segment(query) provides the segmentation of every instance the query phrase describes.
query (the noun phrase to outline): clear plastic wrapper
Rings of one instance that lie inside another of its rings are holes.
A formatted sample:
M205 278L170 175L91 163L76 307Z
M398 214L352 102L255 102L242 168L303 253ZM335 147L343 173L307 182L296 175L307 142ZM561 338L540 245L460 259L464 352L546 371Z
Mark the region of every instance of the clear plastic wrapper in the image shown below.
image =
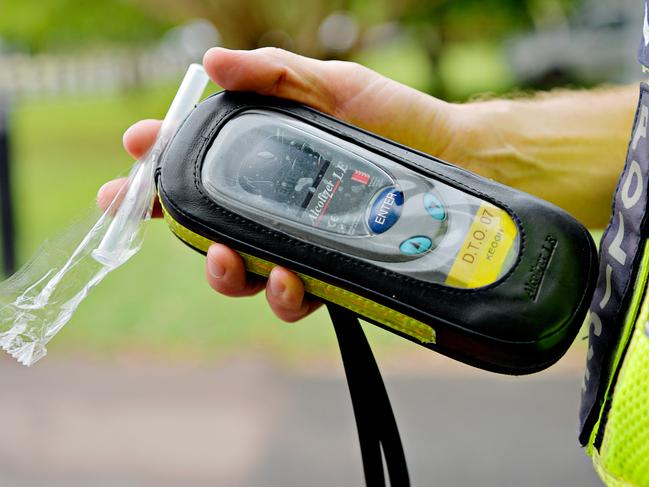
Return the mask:
M154 144L147 154L135 163L126 183L103 214L95 221L87 219L73 226L69 230L50 242L46 242L34 259L13 276L0 284L0 346L24 365L31 365L46 355L46 345L68 321L90 290L104 279L106 275L123 264L140 250L143 238L144 222L150 218L155 194L154 172L158 158L180 124L200 99L209 80L201 65L191 65L173 101Z

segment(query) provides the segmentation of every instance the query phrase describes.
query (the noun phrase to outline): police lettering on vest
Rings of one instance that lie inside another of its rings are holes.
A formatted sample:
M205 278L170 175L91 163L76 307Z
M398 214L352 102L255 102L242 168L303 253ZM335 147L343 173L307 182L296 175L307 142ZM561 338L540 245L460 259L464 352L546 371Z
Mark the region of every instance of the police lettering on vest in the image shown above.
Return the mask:
M593 427L597 422L605 397L610 361L622 332L626 312L633 290L646 236L647 183L649 172L649 146L647 142L647 129L649 122L649 86L642 86L624 171L619 181L613 204L613 215L600 244L600 268L597 287L591 305L589 317L589 346L582 393L580 443L587 444Z

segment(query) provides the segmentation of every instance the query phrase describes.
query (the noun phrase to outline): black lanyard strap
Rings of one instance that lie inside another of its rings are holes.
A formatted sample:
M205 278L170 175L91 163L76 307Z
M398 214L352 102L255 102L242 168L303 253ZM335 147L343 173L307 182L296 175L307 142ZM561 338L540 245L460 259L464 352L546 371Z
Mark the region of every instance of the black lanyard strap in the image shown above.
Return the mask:
M357 426L366 483L367 487L385 487L383 460L385 458L391 487L406 487L410 485L406 461L397 425L386 389L379 369L368 342L356 315L351 311L333 304L327 304L339 344Z

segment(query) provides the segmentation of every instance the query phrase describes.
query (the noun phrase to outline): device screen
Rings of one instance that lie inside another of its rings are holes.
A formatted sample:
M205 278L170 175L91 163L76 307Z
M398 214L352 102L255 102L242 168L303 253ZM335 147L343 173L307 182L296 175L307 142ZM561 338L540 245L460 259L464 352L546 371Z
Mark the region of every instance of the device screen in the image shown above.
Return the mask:
M386 188L395 188L395 183L391 177L377 166L352 153L323 141L314 140L294 127L278 127L277 123L269 124L267 118L252 114L239 117L224 127L222 131L239 132L242 136L236 137L223 133L219 138L224 141L239 139L240 145L221 147L215 153L219 159L217 164L209 163L209 170L204 171L203 183L207 186L228 193L232 197L241 198L265 211L320 229L349 236L367 235L370 231L365 216L375 197Z

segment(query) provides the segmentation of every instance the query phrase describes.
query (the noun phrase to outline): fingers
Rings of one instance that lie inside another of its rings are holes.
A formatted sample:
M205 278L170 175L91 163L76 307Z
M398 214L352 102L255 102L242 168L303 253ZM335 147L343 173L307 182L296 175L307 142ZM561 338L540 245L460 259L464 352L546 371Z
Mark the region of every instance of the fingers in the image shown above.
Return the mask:
M208 250L207 256L206 275L208 282L213 289L222 294L232 297L252 296L258 293L266 286L266 295L270 306L274 313L281 319L288 322L294 322L304 317L319 307L319 303L305 299L304 287L302 281L293 273L281 267L277 267L272 270L267 283L252 279L246 273L244 262L238 254L223 244L213 244Z
M123 136L123 144L128 153L136 159L142 157L153 144L156 138L162 123L161 121L148 119L137 122L127 129Z
M128 153L133 157L137 159L144 155L154 142L162 122L157 120L142 120L134 124L126 130L123 136L123 144ZM106 211L126 183L127 178L122 178L110 181L102 186L98 192L97 197L97 204L102 211ZM157 198L153 210L152 217L158 217L162 216L161 208Z
M121 191L122 191L121 196L123 197L126 188L123 188L127 182L127 178L121 178L112 180L104 184L99 190L96 198L98 207L103 211L107 210ZM155 218L159 218L163 216L162 209L158 199L156 197L153 208L151 217ZM118 208L121 201L113 207Z
M295 274L282 267L275 267L270 273L266 290L266 294L269 305L275 314L281 319L287 322L295 322L305 317L319 307L320 303L305 299L305 292L303 283Z
M264 282L246 279L246 273L244 263L241 257L234 251L222 244L213 244L208 250L206 268L206 277L209 284L215 291L227 296L236 297L251 296L256 294L264 288Z
M203 61L206 71L215 82L227 90L256 92L294 100L311 106L327 113L333 113L336 105L336 96L330 89L327 80L331 73L330 65L326 62L305 57L276 48L263 48L250 51L232 50L221 48L211 48L205 55Z
M126 130L123 136L123 143L124 147L130 155L137 159L143 156L153 143L161 126L161 122L157 120L142 120L134 124ZM127 182L127 178L120 178L108 182L101 187L97 196L97 202L100 208L105 211L121 189Z
M126 183L128 179L124 178L120 178L108 182L103 185L99 190L97 196L97 204L102 211L106 211L119 192Z

